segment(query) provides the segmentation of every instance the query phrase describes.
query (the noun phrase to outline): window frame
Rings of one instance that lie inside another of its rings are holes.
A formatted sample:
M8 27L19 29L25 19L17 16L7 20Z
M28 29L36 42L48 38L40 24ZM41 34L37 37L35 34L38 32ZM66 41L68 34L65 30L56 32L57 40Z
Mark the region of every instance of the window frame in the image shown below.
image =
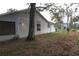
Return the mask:
M41 24L39 23L37 23L37 31L41 31Z

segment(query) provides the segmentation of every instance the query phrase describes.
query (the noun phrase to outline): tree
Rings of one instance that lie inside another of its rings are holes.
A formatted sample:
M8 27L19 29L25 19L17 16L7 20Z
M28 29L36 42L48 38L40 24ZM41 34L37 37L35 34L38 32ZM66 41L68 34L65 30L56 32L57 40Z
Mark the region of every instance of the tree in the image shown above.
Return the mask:
M17 9L13 9L11 8L7 10L7 13L11 13L17 11Z
M72 16L74 14L77 12L77 8L74 9L76 10L72 10L72 8L71 7L76 4L78 5L78 3L72 3L68 6L67 4L63 4L67 7L66 8L65 12L67 16L67 27L71 29L72 27L73 29L73 24L74 20ZM69 22L69 20L70 20L70 21Z
M64 8L60 5L58 6L57 4L59 3L46 3L45 6L47 6L43 8L47 10L48 10L52 16L52 20L55 20L56 24L54 25L58 25L55 27L61 27L62 22L63 24L64 19L61 18L64 18L65 14L67 17L67 29L69 32L69 28L70 30L73 26L73 19L72 15L74 14L72 8L71 8L74 4L78 4L79 6L79 3L73 3L67 4L65 3L62 5L66 7ZM77 12L77 8L75 8L75 12ZM42 8L42 10L43 10L43 9Z
M56 23L55 26L60 28L62 27L62 24L64 19L61 18L64 18L64 15L68 16L67 17L67 29L71 28L72 26L73 21L72 17L73 11L71 7L75 4L77 3L70 3L69 5L65 3L64 3L63 7L64 6L66 7L64 8L60 5L56 5L59 3L46 3L45 6L46 4L46 8L44 9L48 10L49 10L49 11L52 16L52 21L53 19ZM77 11L77 8L74 10ZM57 25L58 26L56 26L56 25Z
M29 23L29 31L28 35L27 40L34 40L35 37L34 32L34 22L35 14L36 6L35 8L36 3L30 3L30 10Z
M54 3L53 3L44 4L47 6L47 11L48 9L52 17L51 21L52 20L54 20L56 22L55 25L56 31L58 27L59 28L61 29L63 21L62 19L64 16L64 11L65 13L64 9L60 6L58 6Z

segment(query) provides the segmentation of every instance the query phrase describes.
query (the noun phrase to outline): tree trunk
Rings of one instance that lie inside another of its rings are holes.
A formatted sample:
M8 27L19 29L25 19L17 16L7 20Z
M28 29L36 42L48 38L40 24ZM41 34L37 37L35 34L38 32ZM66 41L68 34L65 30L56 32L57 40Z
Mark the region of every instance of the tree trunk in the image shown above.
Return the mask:
M35 7L36 3L31 3L30 6L31 6L30 10L29 23L29 31L28 35L27 40L34 40L35 39L34 28L34 24L35 12L36 8Z
M67 16L67 30L69 33L70 28L69 30L69 16Z
M73 21L72 16L71 14L70 23L70 29L73 28Z

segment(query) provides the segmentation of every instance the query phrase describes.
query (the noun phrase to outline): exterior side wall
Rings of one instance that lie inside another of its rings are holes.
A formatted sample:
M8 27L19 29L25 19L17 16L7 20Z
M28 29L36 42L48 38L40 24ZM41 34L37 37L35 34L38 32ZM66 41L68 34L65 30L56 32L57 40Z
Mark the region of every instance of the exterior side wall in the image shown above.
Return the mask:
M48 27L48 23L37 13L35 15L35 35L47 33L49 33ZM41 30L39 31L37 31L37 25L40 21L41 26Z
M29 16L28 12L26 13L18 13L17 26L18 24L17 31L18 29L17 34L17 36L18 34L20 38L25 37L29 36L28 35L29 27Z
M15 22L15 26L16 24L16 17L13 15L5 15L7 16L2 16L0 17L0 21L4 21ZM3 41L13 38L15 35L0 35L0 41ZM16 29L15 29L16 31L18 30ZM7 28L6 27L6 29L7 29Z
M17 23L16 24L16 34L15 35L19 35L20 38L25 37L29 36L28 35L29 27L29 13L27 12L19 12L14 14L2 16L0 17L0 21L9 21ZM48 23L37 13L35 13L35 35L46 33L49 33L50 31L48 27ZM0 36L0 41L4 41L12 38L14 35L4 35L5 36ZM37 31L37 23L40 22L41 26L41 31ZM51 33L53 29L52 28L51 26Z
M55 32L55 29L54 24L51 24L50 27L50 32Z

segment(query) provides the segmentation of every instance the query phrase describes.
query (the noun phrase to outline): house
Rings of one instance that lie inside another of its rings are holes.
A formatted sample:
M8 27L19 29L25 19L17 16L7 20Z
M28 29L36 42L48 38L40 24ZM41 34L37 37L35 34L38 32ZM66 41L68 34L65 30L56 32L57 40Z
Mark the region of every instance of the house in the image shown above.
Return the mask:
M0 17L0 41L3 41L11 39L15 36L18 35L20 39L21 38L26 37L28 36L29 26L29 9L26 9L22 10L9 13L1 14ZM35 35L43 34L46 33L55 32L55 29L53 23L52 23L48 21L47 20L46 18L41 15L39 11L36 10L35 13Z

